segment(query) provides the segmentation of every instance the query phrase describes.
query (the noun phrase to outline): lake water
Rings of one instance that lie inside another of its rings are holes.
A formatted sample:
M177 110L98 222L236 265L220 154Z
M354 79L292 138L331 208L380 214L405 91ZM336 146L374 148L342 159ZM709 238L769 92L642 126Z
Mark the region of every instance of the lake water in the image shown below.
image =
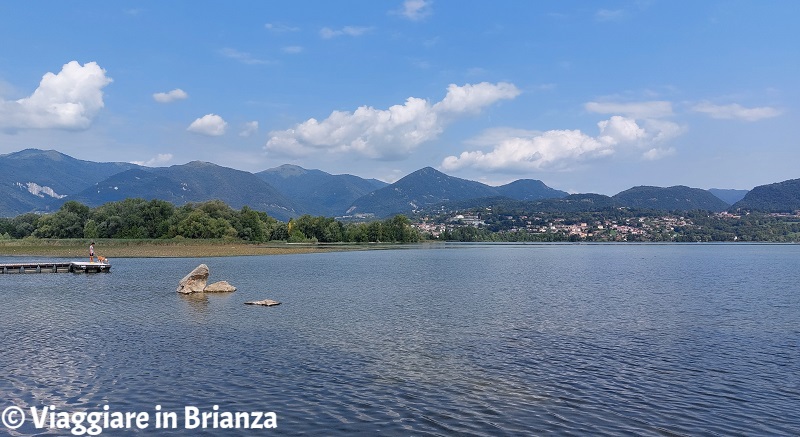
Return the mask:
M800 245L642 245L637 244L447 245L403 249L302 255L189 259L114 259L111 274L58 274L0 275L0 370L0 408L53 406L60 411L150 412L149 426L138 434L162 434L154 426L156 404L180 418L172 435L197 435L199 430L184 430L185 406L195 406L201 411L275 412L277 429L230 432L234 435L547 435L799 435L800 423ZM174 292L179 280L201 262L211 267L211 281L227 280L240 289L233 294L184 297ZM274 308L246 306L243 302L267 298L283 302ZM28 419L15 435L45 434ZM226 435L220 429L207 431L208 435ZM0 434L11 432L0 424Z

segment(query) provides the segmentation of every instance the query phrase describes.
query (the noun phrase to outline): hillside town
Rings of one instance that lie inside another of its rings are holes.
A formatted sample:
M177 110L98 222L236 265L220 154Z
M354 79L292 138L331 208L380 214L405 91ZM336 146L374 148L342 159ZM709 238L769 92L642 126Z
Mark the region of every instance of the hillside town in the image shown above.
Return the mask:
M800 211L789 214L738 215L727 212L711 213L699 211L682 215L665 213L639 212L620 208L615 211L567 214L494 214L489 207L477 213L455 213L443 216L420 216L413 224L421 233L431 239L462 240L464 236L480 241L484 240L511 241L583 241L606 242L651 241L797 241L800 236Z

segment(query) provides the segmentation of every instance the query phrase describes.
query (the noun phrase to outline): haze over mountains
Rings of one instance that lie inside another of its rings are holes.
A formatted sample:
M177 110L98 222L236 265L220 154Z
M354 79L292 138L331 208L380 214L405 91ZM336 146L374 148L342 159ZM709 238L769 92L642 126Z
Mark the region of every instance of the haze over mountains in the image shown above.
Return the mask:
M127 198L164 199L177 205L219 199L236 209L246 206L265 212L282 221L305 214L338 217L345 215L382 218L400 213L433 212L449 209L490 205L494 202L517 202L542 211L586 211L614 207L678 211L698 209L712 211L743 209L776 212L789 212L800 208L800 179L756 187L752 191L715 189L709 190L679 186L665 188L644 186L634 187L612 196L596 194L570 194L550 187L538 180L524 179L496 187L447 175L430 167L413 172L392 184L350 175L334 175L318 170L310 170L292 165L284 165L255 174L199 161L167 167L150 168L128 163L100 163L76 159L53 150L26 149L22 151L0 156L0 216L8 217L30 212L49 212L57 210L65 201L75 200L93 207Z

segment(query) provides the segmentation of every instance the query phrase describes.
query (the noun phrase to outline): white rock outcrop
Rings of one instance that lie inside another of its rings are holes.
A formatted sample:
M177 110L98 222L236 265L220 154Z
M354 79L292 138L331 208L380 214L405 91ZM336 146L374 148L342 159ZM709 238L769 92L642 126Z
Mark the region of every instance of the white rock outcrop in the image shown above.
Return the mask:
M220 281L207 285L203 290L203 292L211 293L232 292L236 291L236 287L233 286L226 281Z
M204 292L215 293L234 292L237 288L226 281L219 281L211 284L207 284L210 272L207 264L201 264L180 281L176 291L183 294L200 293Z
M209 270L207 264L201 264L193 270L180 281L176 291L179 293L188 294L198 292L202 292L206 287L209 274Z

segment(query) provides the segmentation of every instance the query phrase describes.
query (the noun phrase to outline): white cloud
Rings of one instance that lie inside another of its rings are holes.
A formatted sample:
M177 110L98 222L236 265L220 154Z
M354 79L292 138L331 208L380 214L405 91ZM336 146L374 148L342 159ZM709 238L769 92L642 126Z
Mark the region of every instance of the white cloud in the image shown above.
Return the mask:
M181 89L177 88L165 93L164 92L154 93L152 98L156 101L160 103L169 103L178 100L188 99L188 94Z
M563 166L566 161L571 161L606 155L613 153L613 147L584 134L578 130L551 130L532 138L513 137L504 140L488 153L481 151L466 151L457 156L447 156L442 163L442 168L446 170L455 170L467 167L478 168L491 171L541 169Z
M583 106L587 111L604 114L619 114L639 119L644 118L656 118L665 117L673 115L672 103L668 101L646 101L644 102L630 102L626 103L606 102L588 102Z
M143 166L149 166L147 167L155 166L166 163L172 160L173 155L169 153L164 154L160 154L146 161L132 161L131 163Z
M646 131L650 133L650 137L648 141L651 143L662 143L679 136L686 131L686 127L672 121L653 119L644 119L642 122Z
M399 14L413 21L418 21L424 19L432 14L431 1L425 0L405 0L399 12Z
M621 147L629 146L638 147L658 142L660 131L649 131L637 123L634 119L616 115L597 124L600 133L596 136L590 136L578 130L552 130L543 132L516 130L508 130L508 137L501 137L502 130L493 130L491 134L482 138L495 141L493 150L486 152L480 150L463 152L458 156L449 156L444 159L441 165L444 170L456 170L468 167L491 171L523 171L549 169L568 169L576 163L614 154ZM646 152L652 155L651 159L655 157L655 152Z
M227 126L227 122L224 121L223 118L215 114L208 114L195 120L187 129L189 131L204 135L213 136L220 136L225 133Z
M467 112L478 112L481 108L501 99L512 99L521 94L517 87L510 83L501 82L496 84L492 84L487 82L483 82L474 85L468 84L461 87L454 84L448 85L448 92L444 99L435 105L435 109L440 112L452 112L456 113Z
M642 158L646 160L650 160L651 161L660 159L669 156L674 155L676 151L672 146L668 148L653 148L642 154Z
M337 30L325 27L320 30L320 36L324 39L329 39L334 38L340 36L354 36L352 37L360 36L368 32L373 28L367 27L345 26L344 28Z
M542 131L502 127L487 128L479 134L463 142L464 144L478 148L491 148L508 138L516 137L523 138L532 138L536 136L541 135Z
M247 65L262 65L267 64L270 62L255 57L251 54L246 52L242 52L232 48L224 48L218 52L228 58L233 59Z
M48 72L43 76L37 89L30 96L13 101L0 100L0 128L11 130L22 129L41 129L54 128L75 130L88 129L97 113L104 107L103 96L103 88L113 80L106 76L106 72L94 62L87 63L82 66L76 61L71 61L63 66L58 74Z
M615 145L619 143L634 143L645 138L647 134L644 129L640 127L634 119L627 118L620 116L613 116L608 120L601 121L597 124L600 129L600 134L597 139L609 145Z
M717 105L705 101L694 105L691 109L696 112L704 113L716 119L735 119L752 122L781 115L781 111L775 108L769 107L761 107L747 108L735 103L727 105Z
M312 118L289 129L270 132L270 137L265 146L266 151L296 157L307 156L320 151L335 153L354 153L375 159L401 159L421 144L439 136L448 122L460 115L474 113L502 99L514 99L520 92L513 84L505 83L492 84L482 83L474 85L469 84L462 86L450 85L444 100L432 105L425 99L409 97L404 104L392 106L385 110L364 106L357 108L354 112L335 111L327 118L321 121Z
M246 137L252 136L258 132L259 126L258 121L251 121L246 123L241 131L240 130L239 136Z

